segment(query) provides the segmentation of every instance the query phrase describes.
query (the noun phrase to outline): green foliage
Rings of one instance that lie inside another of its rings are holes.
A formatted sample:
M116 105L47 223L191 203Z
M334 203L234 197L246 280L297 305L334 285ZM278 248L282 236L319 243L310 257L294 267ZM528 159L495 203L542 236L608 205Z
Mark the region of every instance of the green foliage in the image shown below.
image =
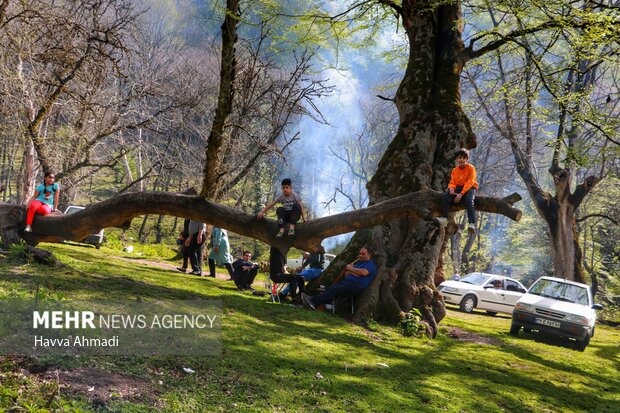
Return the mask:
M38 380L36 377L27 376L21 373L17 373L5 370L7 364L3 364L0 376L1 381L0 390L0 411L20 412L43 413L61 412L70 413L80 413L92 411L88 404L74 400L70 400L64 395L59 395L59 382ZM0 359L6 357L1 355Z
M419 309L413 308L407 313L403 315L399 322L398 326L402 335L406 337L419 337L424 336L427 330L425 323L422 320L422 315Z

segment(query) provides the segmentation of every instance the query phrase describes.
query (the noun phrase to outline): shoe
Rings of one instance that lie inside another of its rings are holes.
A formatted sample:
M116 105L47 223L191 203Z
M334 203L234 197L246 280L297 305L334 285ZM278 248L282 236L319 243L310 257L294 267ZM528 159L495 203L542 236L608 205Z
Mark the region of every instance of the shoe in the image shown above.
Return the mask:
M215 278L216 278L216 275L210 274L209 273L208 277Z
M285 235L284 232L278 232L278 235L277 233L276 238L284 238Z
M288 232L288 236L294 236L295 234L295 228L291 227L292 228L289 228Z
M476 225L472 223L470 223L468 227L468 232L474 234L476 233Z
M310 309L315 310L316 310L316 308L312 301L310 296L304 293L301 294L301 299L304 306Z
M198 271L194 271L190 272L190 275L202 276L202 273Z
M186 268L181 267L177 267L176 270L183 273L186 273Z
M31 225L27 225L24 230L26 232L32 232L32 230Z
M446 227L448 223L448 218L444 217L438 217L434 219L436 220L436 221L440 226L441 227Z
M234 279L231 277L227 279L225 280L227 281L231 281Z

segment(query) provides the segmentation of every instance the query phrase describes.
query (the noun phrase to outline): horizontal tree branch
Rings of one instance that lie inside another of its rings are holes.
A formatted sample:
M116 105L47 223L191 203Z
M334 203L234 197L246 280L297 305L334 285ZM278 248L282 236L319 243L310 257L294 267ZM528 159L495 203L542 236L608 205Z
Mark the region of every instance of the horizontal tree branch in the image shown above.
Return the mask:
M487 53L495 50L508 43L526 35L535 33L546 30L566 27L577 28L583 28L587 25L582 22L573 22L559 19L557 20L550 20L535 26L522 28L505 34L494 31L481 34L472 38L469 45L464 52L464 58L465 62L482 56ZM474 50L474 43L486 36L496 36L500 38L490 42L478 49Z
M201 197L175 193L155 192L126 193L98 203L87 206L84 210L69 215L55 214L35 217L32 233L21 232L25 226L26 207L7 204L0 205L0 229L11 227L18 229L22 238L31 245L40 242L60 242L64 240L80 241L89 235L107 227L127 228L135 217L145 214L162 214L189 218L227 229L238 234L254 238L287 251L292 246L303 250L315 252L322 249L321 242L325 238L386 223L405 216L414 216L429 220L440 214L442 193L431 190L423 190L391 199L365 208L338 214L298 224L295 237L282 239L275 238L278 228L276 221L269 219L258 220L255 216L227 206L208 201ZM521 218L521 211L513 207L513 203L521 199L517 193L503 199L481 196L476 197L475 203L477 210L501 214L517 221ZM464 202L452 207L454 211L463 210Z
M599 218L603 218L607 219L616 225L618 225L618 221L617 221L609 216L604 214L598 214L594 213L596 214L589 214L584 216L577 219L576 218L576 222L582 222L590 218L598 217Z

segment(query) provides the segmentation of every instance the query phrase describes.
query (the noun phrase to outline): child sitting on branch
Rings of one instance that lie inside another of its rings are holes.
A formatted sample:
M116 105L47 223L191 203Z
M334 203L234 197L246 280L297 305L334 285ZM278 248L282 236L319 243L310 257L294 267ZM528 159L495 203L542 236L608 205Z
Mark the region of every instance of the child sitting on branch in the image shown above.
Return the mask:
M35 188L35 192L30 201L27 208L27 215L25 232L31 232L32 230L31 226L34 219L34 215L37 214L45 216L53 212L57 211L59 198L59 193L60 189L58 183L55 183L55 175L49 171L44 174L44 179L42 184Z
M451 204L458 204L464 197L469 226L468 231L474 234L476 230L476 218L474 206L475 197L478 186L476 176L476 168L468 162L470 152L466 149L462 148L457 152L456 157L457 166L451 171L451 179L448 188L448 192L443 193L442 204L443 216L437 218L437 222L444 227L447 225L449 212Z
M306 221L304 208L303 207L301 197L292 190L292 186L291 179L286 178L282 182L282 194L262 209L257 215L258 219L262 219L267 211L273 207L276 203L282 203L281 207L277 208L276 212L278 219L279 231L276 236L278 238L284 238L286 229L288 226L288 235L292 237L295 233L295 225L301 216L304 222Z

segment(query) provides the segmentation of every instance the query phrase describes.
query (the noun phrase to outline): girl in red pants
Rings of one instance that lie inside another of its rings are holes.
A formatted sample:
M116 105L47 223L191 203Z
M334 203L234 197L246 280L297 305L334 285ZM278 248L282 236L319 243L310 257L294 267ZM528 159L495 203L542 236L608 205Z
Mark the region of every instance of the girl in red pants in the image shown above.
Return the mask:
M46 215L57 210L59 195L59 185L54 182L55 178L54 174L50 172L46 172L44 176L44 183L37 187L33 196L28 205L25 231L28 232L32 231L31 225L35 214Z

